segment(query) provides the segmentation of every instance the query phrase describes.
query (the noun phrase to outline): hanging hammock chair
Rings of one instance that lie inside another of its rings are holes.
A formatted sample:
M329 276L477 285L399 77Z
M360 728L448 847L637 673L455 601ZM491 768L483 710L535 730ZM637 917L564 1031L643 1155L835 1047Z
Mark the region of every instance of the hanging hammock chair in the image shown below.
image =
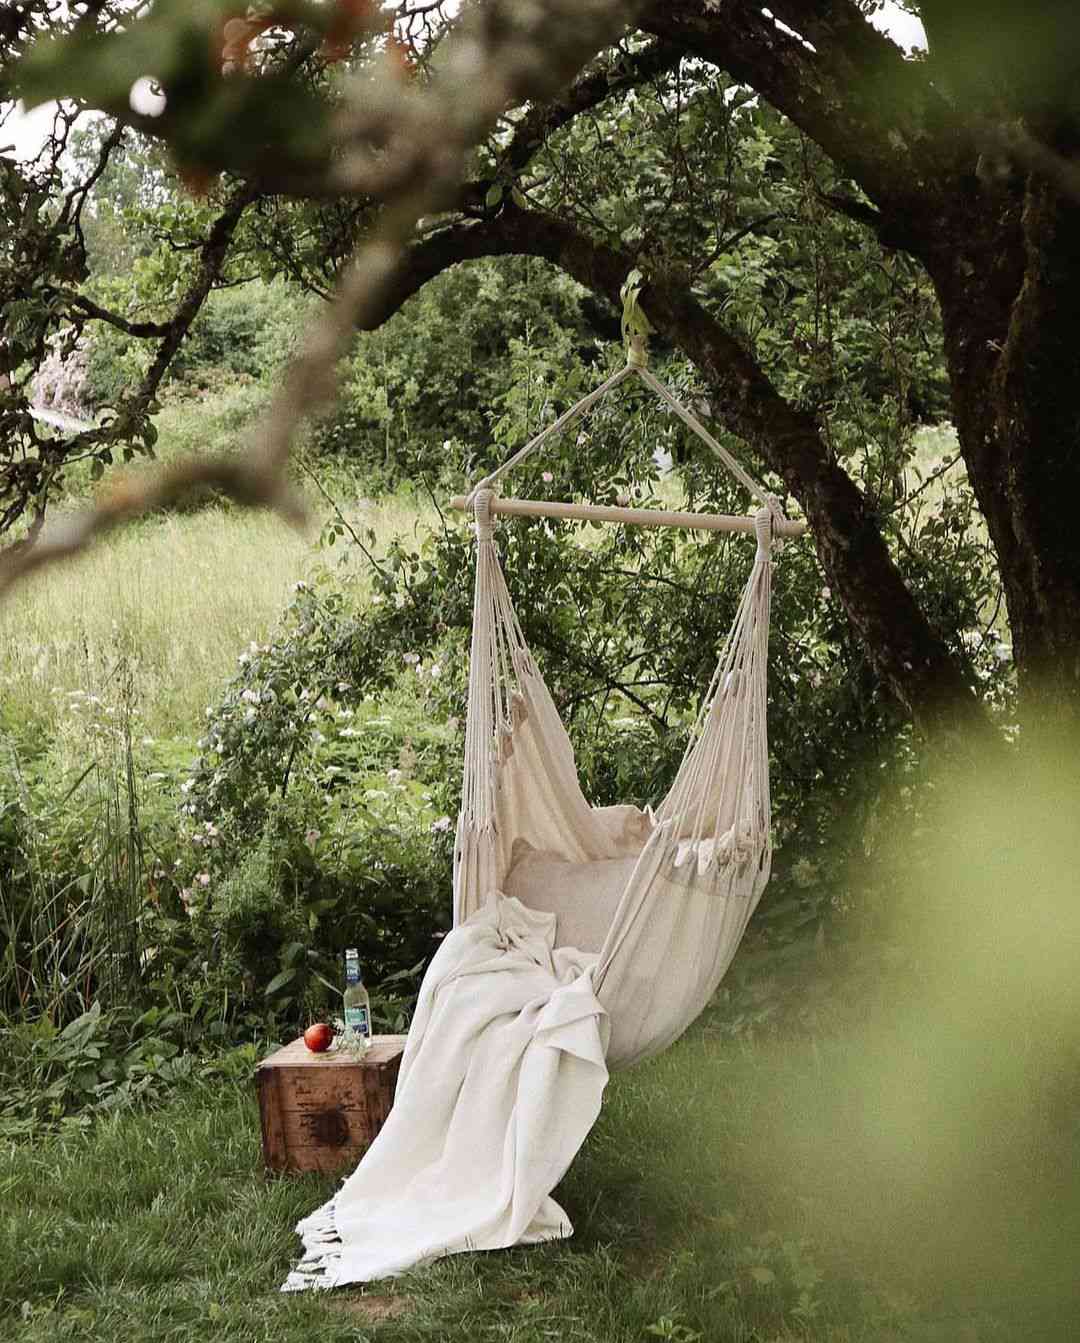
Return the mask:
M477 550L463 798L456 834L454 881L455 934L444 940L425 976L388 1121L340 1192L297 1225L306 1253L282 1290L373 1280L446 1254L565 1237L573 1228L551 1194L595 1120L610 1067L634 1063L673 1042L702 1010L722 978L769 877L771 855L766 704L766 677L772 549L777 537L802 532L648 370L640 340L631 342L629 363L454 505L474 512ZM500 513L550 515L755 532L757 558L674 783L656 811L629 806L589 807L580 788L571 744L517 620L495 550L493 517ZM639 375L764 504L751 519L496 498L497 479L624 379Z
M556 917L556 944L596 954L593 987L610 1020L608 1066L626 1066L664 1049L698 1016L718 987L769 878L771 859L766 693L772 551L780 537L801 535L806 524L785 520L777 500L763 490L647 367L641 338L633 338L626 364L453 505L475 513L476 571L462 808L457 823L454 874L454 920L457 927L500 893ZM515 615L493 540L495 514L565 517L752 532L758 540L755 562L672 788L656 810L627 805L591 807L581 792L571 743ZM763 505L753 517L732 517L499 498L492 489L498 479L622 382L636 375L704 442Z

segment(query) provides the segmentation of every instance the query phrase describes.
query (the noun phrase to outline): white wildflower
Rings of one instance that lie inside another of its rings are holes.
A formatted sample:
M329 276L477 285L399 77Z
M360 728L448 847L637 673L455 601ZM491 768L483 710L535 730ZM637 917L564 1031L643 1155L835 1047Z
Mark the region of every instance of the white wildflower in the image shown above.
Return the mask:
M198 873L195 879L201 887L206 888L210 885L211 878L208 872Z
M409 665L415 665L420 662L420 658L418 654L414 652L408 652L403 655L403 661Z
M554 476L551 471L544 471L541 478L545 483L549 484L553 482Z
M317 829L311 828L305 832L305 845L313 852L322 833Z
M429 674L434 679L439 679L442 670L440 664L436 662L431 665Z
M391 784L395 784L399 783L403 776L402 771L396 768L392 768L387 771L387 779Z
M443 833L447 831L451 828L451 818L445 815L435 820L431 825L432 832L439 833Z

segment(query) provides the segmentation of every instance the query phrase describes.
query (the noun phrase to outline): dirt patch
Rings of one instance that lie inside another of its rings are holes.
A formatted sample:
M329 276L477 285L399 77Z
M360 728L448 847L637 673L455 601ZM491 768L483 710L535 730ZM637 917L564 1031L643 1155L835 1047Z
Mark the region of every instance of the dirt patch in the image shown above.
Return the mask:
M339 1309L373 1323L398 1317L409 1311L410 1303L408 1298L398 1295L374 1295L368 1294L359 1296L336 1295L334 1303Z

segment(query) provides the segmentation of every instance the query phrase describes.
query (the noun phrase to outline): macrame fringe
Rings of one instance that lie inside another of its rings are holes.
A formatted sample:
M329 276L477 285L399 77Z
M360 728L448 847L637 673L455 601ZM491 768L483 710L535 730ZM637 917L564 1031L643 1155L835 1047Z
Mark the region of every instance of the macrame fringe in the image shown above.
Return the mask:
M296 1233L301 1237L304 1254L279 1290L285 1292L327 1289L336 1284L336 1273L341 1261L342 1245L336 1224L336 1195L295 1226Z

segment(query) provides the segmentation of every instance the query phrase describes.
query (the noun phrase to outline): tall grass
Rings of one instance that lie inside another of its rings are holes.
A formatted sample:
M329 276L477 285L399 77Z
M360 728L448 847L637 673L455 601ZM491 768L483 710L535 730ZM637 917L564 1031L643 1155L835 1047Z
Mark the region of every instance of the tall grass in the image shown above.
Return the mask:
M51 569L9 596L0 607L0 719L15 727L36 722L47 734L61 730L73 692L106 698L114 694L116 661L123 656L132 676L132 709L143 733L155 737L192 735L249 641L263 641L287 604L294 584L326 557L317 543L328 505L312 491L314 525L308 537L298 535L270 514L211 506L197 512L145 519L124 529L69 566ZM201 445L228 448L257 403L231 390L201 406L172 407L161 415L161 457L165 460ZM342 497L341 481L333 491L349 517L376 531L376 547L395 534L412 529L423 509L402 498L373 501Z

